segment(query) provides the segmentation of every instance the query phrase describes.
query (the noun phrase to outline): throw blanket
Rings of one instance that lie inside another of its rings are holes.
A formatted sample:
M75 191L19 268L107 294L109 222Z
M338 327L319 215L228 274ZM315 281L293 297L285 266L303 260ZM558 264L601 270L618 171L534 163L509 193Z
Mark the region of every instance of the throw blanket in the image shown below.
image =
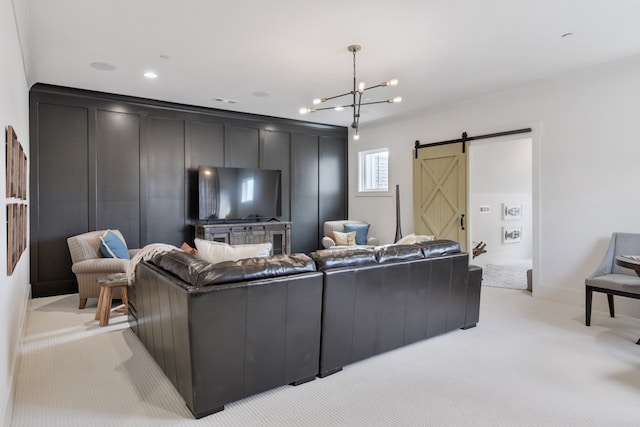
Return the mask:
M154 243L145 246L132 257L127 268L126 274L128 282L131 285L135 280L135 273L136 267L139 262L148 260L159 254L169 252L178 248L172 245L160 243Z

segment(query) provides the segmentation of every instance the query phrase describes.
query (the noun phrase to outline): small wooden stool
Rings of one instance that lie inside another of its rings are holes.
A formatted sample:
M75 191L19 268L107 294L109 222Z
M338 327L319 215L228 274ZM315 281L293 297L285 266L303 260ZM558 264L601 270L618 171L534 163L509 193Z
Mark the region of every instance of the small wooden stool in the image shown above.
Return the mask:
M113 288L121 288L122 299L124 306L124 313L128 315L128 281L125 275L118 275L116 276L108 276L103 279L99 279L98 282L100 289L99 297L96 312L95 319L99 321L99 326L104 326L108 325L112 302Z

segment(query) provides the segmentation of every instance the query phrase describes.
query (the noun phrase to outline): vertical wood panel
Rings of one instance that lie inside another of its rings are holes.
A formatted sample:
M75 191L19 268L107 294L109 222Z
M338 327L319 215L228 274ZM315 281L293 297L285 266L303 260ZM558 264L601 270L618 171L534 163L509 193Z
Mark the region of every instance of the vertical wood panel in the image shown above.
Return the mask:
M219 123L210 123L191 121L189 124L190 130L189 147L186 167L187 171L187 217L191 222L195 222L198 218L198 166L224 166L224 126Z
M310 135L293 134L292 143L292 189L291 196L292 204L291 209L292 231L292 252L303 252L308 253L321 247L318 229L319 220L318 207L318 137Z
M140 119L138 115L129 114L110 111L97 111L96 137L97 189L96 193L97 197L96 229L117 229L121 231L129 248L140 248L140 182L139 178L140 150Z
M35 153L32 157L32 167L38 171L37 192L30 197L35 200L31 207L37 211L37 225L32 230L32 238L38 240L37 259L42 261L31 267L37 269L35 278L43 286L33 290L34 296L43 296L51 294L46 290L49 282L65 281L64 289L72 291L75 287L75 277L71 271L71 262L66 237L89 231L88 218L88 153L87 149L88 109L45 104L39 104L37 110L38 117L37 132L38 136Z
M260 167L264 169L276 169L282 171L281 191L282 209L282 219L289 220L291 212L290 194L291 176L291 162L289 154L291 150L291 136L289 132L264 131L261 142L260 157Z
M319 228L318 232L322 237L324 221L331 220L347 219L346 200L347 189L345 183L347 180L346 174L345 149L345 139L321 137L319 147L319 191L318 195L319 199Z
M241 127L235 126L229 126L229 137L225 145L225 166L230 167L259 168L260 161L259 158L259 130L256 128Z
M148 119L147 146L146 150L147 158L146 191L146 220L145 228L146 241L142 244L157 243L166 243L179 246L186 238L184 199L184 121L152 117Z

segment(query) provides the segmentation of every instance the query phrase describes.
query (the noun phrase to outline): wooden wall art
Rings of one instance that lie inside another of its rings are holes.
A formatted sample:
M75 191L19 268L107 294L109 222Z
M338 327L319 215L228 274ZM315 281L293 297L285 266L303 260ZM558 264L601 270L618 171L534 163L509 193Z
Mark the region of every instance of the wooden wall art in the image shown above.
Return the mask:
M27 158L23 148L19 141L15 131L12 126L7 126L6 131L6 199L14 199L7 202L6 214L7 234L7 274L12 275L13 271L26 247L27 235Z

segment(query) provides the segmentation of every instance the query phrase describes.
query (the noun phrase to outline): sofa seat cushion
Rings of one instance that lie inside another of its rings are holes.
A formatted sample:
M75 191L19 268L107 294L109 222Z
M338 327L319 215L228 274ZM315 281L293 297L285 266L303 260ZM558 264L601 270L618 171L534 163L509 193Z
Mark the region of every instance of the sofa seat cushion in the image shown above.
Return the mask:
M392 262L397 261L405 261L425 258L424 257L421 246L411 244L409 245L399 245L395 245L381 246L376 249L376 256L378 263Z
M301 253L288 255L286 254L281 254L270 257L261 257L242 259L235 261L227 261L216 264L198 277L196 285L199 287L237 282L272 278L316 271L315 264L313 260L308 256Z
M425 258L438 257L461 252L459 243L451 240L435 240L431 241L427 241L416 244L422 247L423 253Z
M324 270L336 268L368 265L377 263L376 253L374 248L349 247L349 248L340 249L334 248L315 251L311 255L317 266L318 270Z

